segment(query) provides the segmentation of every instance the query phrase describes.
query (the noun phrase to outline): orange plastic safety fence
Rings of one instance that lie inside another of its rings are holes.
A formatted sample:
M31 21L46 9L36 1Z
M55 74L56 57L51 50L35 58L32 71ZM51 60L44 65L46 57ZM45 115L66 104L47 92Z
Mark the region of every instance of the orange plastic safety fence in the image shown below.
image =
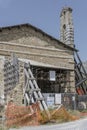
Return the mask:
M39 104L33 104L31 107L32 107L34 111L32 114L30 108L30 106L25 107L27 106L17 106L13 103L12 102L8 104L7 107L5 115L6 115L6 125L9 127L16 125L16 126L20 126L33 125L39 125L37 110L38 111L37 109L39 108L38 105Z

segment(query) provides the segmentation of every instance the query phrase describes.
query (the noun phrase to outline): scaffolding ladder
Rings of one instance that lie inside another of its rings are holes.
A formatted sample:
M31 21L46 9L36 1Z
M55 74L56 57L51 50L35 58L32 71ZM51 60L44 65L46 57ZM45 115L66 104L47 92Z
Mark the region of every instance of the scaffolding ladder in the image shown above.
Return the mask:
M25 63L24 68L25 80L24 95L25 98L24 99L25 104L29 105L29 104L37 102L39 103L40 110L42 111L46 111L46 113L48 116L49 118L50 116L50 114L46 103L45 102L44 98L39 88L35 78L34 77L32 72L30 68L30 64L29 63Z

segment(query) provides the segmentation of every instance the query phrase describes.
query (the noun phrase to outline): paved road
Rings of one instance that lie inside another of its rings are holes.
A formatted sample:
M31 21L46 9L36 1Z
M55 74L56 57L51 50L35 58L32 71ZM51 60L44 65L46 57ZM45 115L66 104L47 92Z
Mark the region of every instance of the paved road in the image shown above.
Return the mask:
M85 119L83 119L76 121L68 123L59 124L55 125L45 125L41 126L29 127L23 127L19 129L9 129L12 130L87 130L87 118Z

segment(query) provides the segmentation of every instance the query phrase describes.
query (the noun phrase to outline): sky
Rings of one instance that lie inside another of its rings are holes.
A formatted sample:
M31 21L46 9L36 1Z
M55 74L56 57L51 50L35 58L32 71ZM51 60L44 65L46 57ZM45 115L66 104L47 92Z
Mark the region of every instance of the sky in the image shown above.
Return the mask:
M67 6L72 8L73 10L74 31L74 38L75 42L74 42L76 47L79 51L79 54L82 61L87 61L87 0L0 0L0 27L8 26L12 25L28 23L38 28L39 28L48 34L58 39L60 39L60 13L63 7Z

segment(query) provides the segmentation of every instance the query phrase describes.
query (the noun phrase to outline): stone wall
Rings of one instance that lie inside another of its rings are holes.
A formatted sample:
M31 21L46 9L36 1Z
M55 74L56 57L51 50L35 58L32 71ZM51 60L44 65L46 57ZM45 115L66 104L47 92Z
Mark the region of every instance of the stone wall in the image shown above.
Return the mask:
M59 69L59 68L63 69L67 69L67 70L71 71L71 73L73 73L73 77L72 74L71 74L69 74L71 83L67 86L73 86L75 88L74 70L74 62L73 53L73 49L69 47L52 37L47 35L40 30L35 29L37 28L33 28L30 26L25 25L21 26L17 26L4 28L0 30L0 55L10 56L12 52L16 54L18 58L23 58L32 60L47 64L54 66Z
M3 97L4 95L4 75L3 71L4 67L4 56L0 56L0 97Z
M28 26L26 25L22 26L24 25L21 26L16 26L3 28L0 32L0 41L4 41L16 43L16 44L19 43L25 45L23 44L28 45L40 46L49 47L58 48L70 51L71 53L71 50L72 50L74 49L70 49L71 48L67 46L61 42L45 33L38 29L37 31L35 27Z
M47 64L53 65L59 68L59 67L63 68L72 69L70 70L74 69L74 65L73 56L68 50L60 49L51 47L51 48L39 46L37 42L37 46L31 45L23 45L16 43L12 43L0 42L0 54L9 55L11 55L11 53L16 53L19 58L24 58L40 62Z

